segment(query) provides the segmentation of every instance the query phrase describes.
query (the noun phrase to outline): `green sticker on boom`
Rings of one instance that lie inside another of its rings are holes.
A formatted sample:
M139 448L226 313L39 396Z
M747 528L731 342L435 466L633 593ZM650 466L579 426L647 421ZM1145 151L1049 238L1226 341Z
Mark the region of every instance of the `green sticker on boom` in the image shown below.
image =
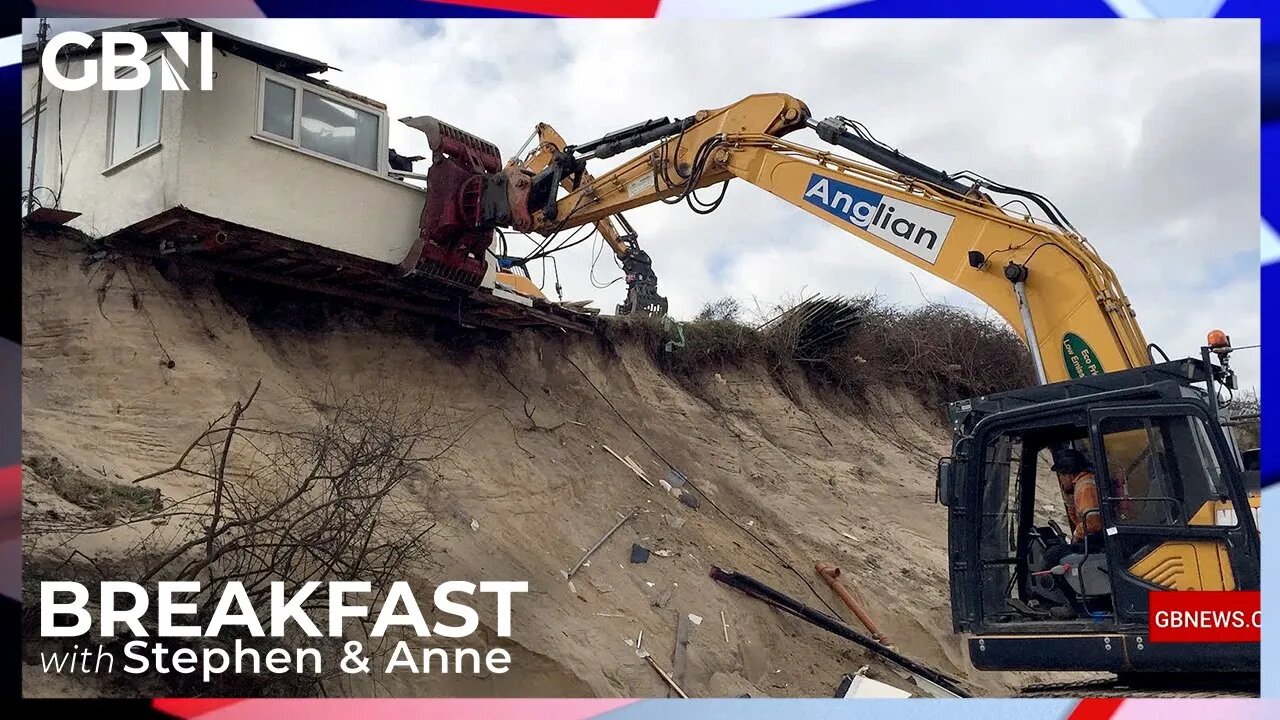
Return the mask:
M1102 374L1104 371L1101 364L1092 348L1079 336L1074 333L1068 332L1063 337L1062 346L1063 358L1067 372L1073 378L1081 378Z

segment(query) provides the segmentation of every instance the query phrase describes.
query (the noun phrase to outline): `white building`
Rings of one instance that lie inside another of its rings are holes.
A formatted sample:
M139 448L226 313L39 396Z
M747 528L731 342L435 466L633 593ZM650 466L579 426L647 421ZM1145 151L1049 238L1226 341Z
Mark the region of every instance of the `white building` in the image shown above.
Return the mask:
M314 76L330 69L325 63L255 43L190 20L153 20L119 28L142 34L148 41L149 84L137 91L106 91L97 86L63 93L42 79L36 46L23 47L23 216L31 206L79 213L66 224L95 238L109 237L172 250L184 242L206 250L231 244L240 273L266 280L293 277L282 270L322 256L328 270L341 269L338 294L384 300L400 292L404 302L417 305L426 285L415 281L385 288L386 263L411 269L425 197L423 188L390 174L388 138L390 119L384 104L342 89ZM71 44L57 55L61 75L75 79L84 75L86 62L99 60L100 45L86 49ZM493 288L492 262L481 302L492 315L503 300L528 306L531 299ZM211 91L198 91L202 69L201 33L211 33L213 80ZM184 79L189 91L161 91L162 55ZM189 32L188 66L162 38L165 31ZM34 186L27 188L33 136L36 144ZM438 301L456 303L456 293L473 288L459 286ZM352 262L373 261L349 278ZM537 309L548 310L550 303L534 297ZM37 95L42 96L36 134Z
M424 196L422 189L388 176L388 116L384 104L339 89L312 76L329 69L326 63L273 49L183 19L138 24L132 28L148 37L151 81L143 90L109 92L96 88L64 93L44 83L34 199L39 204L81 213L70 225L93 236L105 236L176 207L385 262L399 263L416 237ZM160 91L160 58L163 53L180 72L184 66L160 38L161 31L192 32L186 83L196 89L200 72L199 32L212 32L214 81L212 92ZM29 159L39 61L33 46L23 52L24 157ZM59 67L67 77L81 77L88 54L72 45L60 54Z

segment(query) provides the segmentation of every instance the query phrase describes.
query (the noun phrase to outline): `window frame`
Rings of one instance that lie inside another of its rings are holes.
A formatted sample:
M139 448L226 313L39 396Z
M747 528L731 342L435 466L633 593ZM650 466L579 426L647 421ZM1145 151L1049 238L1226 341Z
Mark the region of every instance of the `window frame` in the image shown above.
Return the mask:
M155 141L144 146L139 146L127 157L118 159L114 157L118 98L121 91L113 90L108 92L108 115L105 154L106 158L104 174L109 173L139 158L156 150L162 146L164 107L164 90L159 88L159 99L156 120L157 132ZM142 63L149 65L165 56L164 49L158 49L143 56ZM142 115L141 96L142 89L139 89L139 128L141 128L141 119ZM130 68L122 68L117 72L116 77L122 77ZM157 77L153 72L152 77Z
M991 480L989 474L992 464L988 457L989 447L1002 438L1018 437L1020 462L1008 465L1009 480L1004 493L1007 501L1016 487L1018 504L1016 557L1027 557L1029 538L1024 531L1034 524L1035 503L1041 502L1039 480L1043 479L1039 472L1039 452L1045 448L1039 441L1031 442L1028 437L1049 431L1089 442L1088 455L1094 457L1089 413L1083 409L1073 409L1050 417L1014 418L987 418L980 421L966 438L963 466L966 477L975 479L964 483L955 507L948 509L963 516L965 525L958 535L964 538L964 547L957 549L956 536L950 534L957 517L949 517L950 553L965 563L964 574L957 576L957 568L953 563L951 580L965 587L960 605L971 618L966 624L966 632L1003 632L1022 627L1055 628L1067 633L1114 627L1114 617L1102 621L1041 619L1008 622L994 619L1000 610L989 605L990 599L1007 597L1009 585L992 586L988 566L1012 564L1014 584L1019 583L1017 564L1011 558L1001 559L988 557L987 537L1000 518L1007 517L1009 513L989 513L986 502ZM1028 455L1029 447L1038 447L1034 455ZM1053 495L1055 506L1061 497ZM1035 470L1030 474L1024 473L1025 468Z
M1100 447L1102 461L1109 464L1102 424L1109 420L1158 420L1163 454L1173 459L1182 501L1183 523L1176 525L1150 525L1139 523L1117 523L1111 501L1121 499L1113 494L1113 481L1109 469L1105 470L1106 481L1100 486L1104 518L1109 534L1111 529L1122 529L1126 532L1147 534L1167 530L1187 531L1205 528L1223 531L1237 530L1241 528L1240 507L1249 507L1247 494L1242 498L1237 498L1226 475L1234 469L1213 464L1222 487L1213 487L1212 478L1210 490L1226 490L1226 499L1235 508L1236 520L1234 524L1193 525L1189 522L1197 509L1184 506L1187 490L1182 467L1167 433L1169 428L1163 424L1171 419L1179 419L1200 423L1199 427L1204 433L1203 439L1210 445L1202 449L1196 441L1195 455L1203 464L1207 459L1201 454L1204 449L1222 451L1228 449L1212 436L1212 419L1203 409L1188 403L1171 403L1151 407L1129 406L1096 408L1091 414L1091 435Z
M386 110L362 102L298 78L258 67L257 100L254 109L254 138L341 166L388 180L389 117ZM377 167L369 168L301 146L301 124L303 92L310 92L331 102L374 115L377 119L378 125L375 159ZM264 129L264 120L266 85L268 80L294 90L293 125L293 137L289 138L272 133Z

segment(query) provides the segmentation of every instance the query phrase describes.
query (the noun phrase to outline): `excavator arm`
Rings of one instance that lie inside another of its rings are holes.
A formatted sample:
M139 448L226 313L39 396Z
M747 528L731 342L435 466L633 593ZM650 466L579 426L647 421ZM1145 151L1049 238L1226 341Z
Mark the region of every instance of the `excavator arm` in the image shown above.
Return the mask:
M593 222L597 231L609 246L622 266L628 289L627 299L615 308L617 314L640 314L663 317L668 311L667 299L658 294L657 279L650 256L640 248L637 234L621 213L600 217ZM507 169L535 177L569 157L564 138L548 123L539 123L534 130L539 144L521 161L511 160ZM576 173L559 175L560 187L572 193L583 183L592 183L595 179L580 165Z
M1044 197L967 174L953 176L921 164L880 143L856 123L838 117L816 122L803 102L783 94L763 94L677 121L650 121L629 134L620 131L560 160L562 179L592 159L600 159L658 142L652 149L593 179L583 171L577 184L564 195L548 195L546 169L534 173L527 197L512 197L529 209L533 231L547 236L651 203L688 201L697 212L709 212L719 201L703 205L694 191L740 178L828 223L982 299L1016 329L1031 350L1041 384L1150 364L1150 349L1117 278L1097 254ZM875 162L877 166L789 142L783 136L809 126L823 139ZM995 203L988 191L1017 196L1026 212L1018 215ZM1030 206L1037 205L1046 219L1033 218Z
M548 123L538 123L535 128L535 135L539 143L520 161L512 160L508 165L521 168L534 176L547 169L560 153L564 153L567 144L563 137ZM636 239L636 233L619 213L616 217L625 230L621 233L610 216L602 217L594 223L601 236L619 258L624 257ZM565 176L560 177L561 188L572 193L582 182L593 183L593 177L583 169L581 176L575 181L575 177Z

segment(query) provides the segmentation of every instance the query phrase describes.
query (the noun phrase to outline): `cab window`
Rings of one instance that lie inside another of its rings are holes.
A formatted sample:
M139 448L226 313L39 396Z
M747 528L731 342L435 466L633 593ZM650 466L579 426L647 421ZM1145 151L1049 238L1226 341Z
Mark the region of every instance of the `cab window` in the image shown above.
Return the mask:
M1238 522L1218 458L1203 420L1190 414L1150 417L1109 417L1102 420L1099 426L1110 481L1105 502L1110 508L1112 521L1117 525L1172 527L1194 525L1234 526Z

